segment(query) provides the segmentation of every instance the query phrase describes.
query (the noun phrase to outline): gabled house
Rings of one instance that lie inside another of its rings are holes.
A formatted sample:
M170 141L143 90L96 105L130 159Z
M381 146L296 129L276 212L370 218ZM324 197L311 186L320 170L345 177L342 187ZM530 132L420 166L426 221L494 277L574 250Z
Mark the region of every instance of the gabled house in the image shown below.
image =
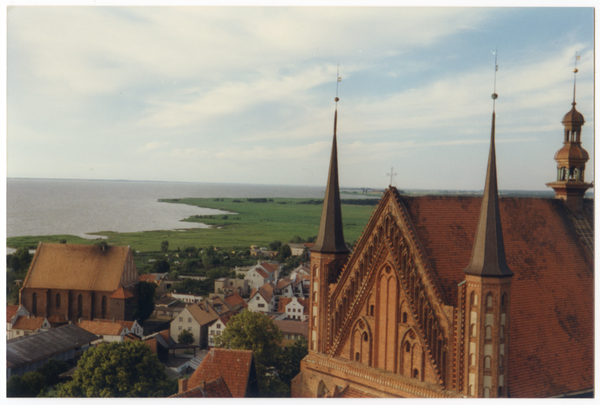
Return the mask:
M101 341L108 343L115 342L121 342L125 339L123 337L129 332L127 328L120 323L112 322L102 322L98 320L91 321L83 320L76 325L83 329L98 336L98 342Z
M215 338L221 335L225 329L229 320L233 317L233 313L229 313L222 316L210 325L208 329L208 347L215 347Z
M275 300L273 292L273 288L271 284L266 284L257 290L253 290L249 299L247 303L249 311L258 312L270 312L274 310Z
M237 293L241 295L246 295L249 293L250 289L249 283L247 279L229 278L220 278L215 280L214 292L217 294L226 294Z
M132 321L111 320L109 319L93 319L96 321L108 323L117 323L123 326L126 330L126 334L131 333L141 337L143 336L143 327L136 321L138 320Z
M279 265L274 264L263 261L260 261L246 273L245 280L247 280L250 288L258 288L262 287L266 283L277 281Z
M274 288L274 293L277 300L283 297L290 298L294 296L293 281L289 278L284 278L277 281L277 283Z
M186 387L187 379L179 380L179 388L180 392L169 397L170 398L232 398L230 390L222 377L218 378L208 382L202 381L201 380L197 386L186 391L182 390Z
M197 345L200 349L206 347L208 339L208 326L221 317L206 301L198 304L189 305L171 322L170 333L175 342L179 343L179 335L184 329L189 331L194 337L194 345Z
M58 314L75 323L80 319L90 320L95 318L128 320L132 319L138 275L130 247L40 243L32 260L31 265L20 292L20 302L32 315L46 317Z
M234 293L229 295L225 296L224 301L231 311L237 313L242 311L249 306L247 304L244 300L238 293Z
M7 305L7 315L6 319L7 325L7 340L19 336L14 336L14 333L12 329L13 326L19 316L26 316L31 314L22 306L16 305Z
M36 317L32 315L17 315L13 325L12 326L13 338L16 338L33 334L46 330L50 329L51 325L47 318L40 316Z
M288 320L273 320L273 322L278 328L282 333L283 339L280 345L284 347L297 341L302 337L308 340L309 326L308 321Z
M207 382L222 378L227 386L233 398L245 398L258 397L258 384L256 370L252 352L248 350L231 350L227 349L213 348L209 352L196 370L189 379L181 379L179 383L179 394L191 391Z
M309 315L310 300L299 299L295 297L287 298L288 297L279 299L278 312L286 314L285 318L295 320L308 320Z

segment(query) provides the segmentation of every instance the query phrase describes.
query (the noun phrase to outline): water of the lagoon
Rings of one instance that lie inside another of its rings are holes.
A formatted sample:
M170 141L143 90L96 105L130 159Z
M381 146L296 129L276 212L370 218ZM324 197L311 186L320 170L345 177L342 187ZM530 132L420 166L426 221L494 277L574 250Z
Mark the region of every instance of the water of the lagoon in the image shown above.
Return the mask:
M193 215L212 215L221 211L195 207L181 204L160 203L157 199L194 197L205 198L277 198L324 198L324 187L279 186L195 183L117 181L56 180L42 179L9 179L7 181L7 236L50 235L72 235L95 238L90 233L105 231L124 232L183 229L202 227L202 224L187 223L180 220Z

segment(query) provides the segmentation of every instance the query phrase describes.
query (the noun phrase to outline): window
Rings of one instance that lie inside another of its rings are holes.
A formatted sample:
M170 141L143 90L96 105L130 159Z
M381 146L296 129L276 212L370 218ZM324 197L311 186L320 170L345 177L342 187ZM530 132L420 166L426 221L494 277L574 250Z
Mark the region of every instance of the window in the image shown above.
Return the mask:
M417 379L419 378L419 371L416 369L414 369L413 373L413 377Z
M470 298L470 302L471 306L477 306L477 304L478 298L476 293L474 292L472 292Z
M221 328L221 324L219 322L216 326L217 329L220 329Z
M470 327L470 336L475 337L476 335L476 324L471 324Z
M362 336L363 337L363 341L367 342L368 340L368 336L366 332L364 332Z
M182 330L182 326L179 326L178 329L179 330L181 331Z
M404 312L402 315L402 323L407 323L407 312Z
M490 292L487 296L486 301L487 299L487 306L488 308L492 308L493 306L493 298L491 293Z
M503 367L503 357L505 356L501 355L500 354L499 361L499 367Z
M374 305L371 305L370 308L370 316L374 316Z
M360 353L358 352L356 353L355 354L355 361L359 361L360 359Z
M183 317L179 317L179 321L182 322L183 322Z
M485 387L484 390L484 398L489 398L490 396L490 389L489 387Z
M475 354L473 353L472 353L468 356L470 356L470 364L471 366L475 366L476 365L475 362L476 362L475 358Z
M190 331L192 331L192 327L188 327L188 331L192 332Z
M484 366L486 370L491 369L491 358L490 356L486 356L484 359Z
M61 297L59 293L57 293L56 296L56 308L60 308L61 304Z
M408 353L410 353L410 343L408 342L406 342L405 347L405 351Z
M221 331L217 331L216 334L218 337L221 333Z
M192 318L190 317L188 317L188 323L191 323L192 322Z
M289 308L287 308L287 312L291 312L291 309Z
M210 335L214 335L215 333L215 331L214 330L210 330Z
M265 305L261 303L259 304L258 305L259 308L264 308Z
M500 337L503 338L504 338L504 327L505 326L501 325L500 330Z
M487 339L491 339L492 337L492 326L488 325L487 327L486 325L486 333L485 338Z

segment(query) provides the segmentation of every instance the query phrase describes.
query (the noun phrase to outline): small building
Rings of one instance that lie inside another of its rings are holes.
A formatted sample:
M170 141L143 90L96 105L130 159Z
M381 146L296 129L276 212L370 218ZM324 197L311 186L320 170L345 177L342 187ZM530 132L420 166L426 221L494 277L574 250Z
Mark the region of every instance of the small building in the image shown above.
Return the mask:
M285 318L295 320L307 320L309 316L309 312L310 300L299 299L295 297L287 298L288 297L280 299L278 308L278 312L285 313Z
M7 351L7 380L13 375L18 375L22 376L26 373L35 371L44 365L48 360L53 359L66 361L76 359L80 357L82 353L91 347L91 343L98 339L98 336L83 329L74 324L70 324L55 329L51 329L45 332L10 340L6 343Z
M233 313L227 313L220 318L215 321L209 326L208 331L208 347L215 347L215 338L221 335L225 329L229 320L233 317Z
M283 339L281 343L282 346L286 346L294 343L299 340L302 336L308 340L309 329L309 325L308 321L290 320L273 320L273 322L279 329L283 335Z
M15 321L12 327L13 336L14 338L31 335L51 328L50 322L44 317L36 317L32 315L26 315L21 316L17 316Z
M91 321L83 320L76 325L83 329L98 336L97 340L93 343L107 342L105 343L122 342L124 337L128 332L127 328L118 323L108 322L101 322L97 320Z
M261 288L265 283L272 282L278 279L279 265L262 261L260 261L246 273L245 278L248 282L250 288Z
M303 243L295 244L297 243L289 243L288 246L290 247L292 256L301 256L306 248Z
M172 293L168 293L167 296L175 299L182 302L190 304L200 303L203 299L202 295L197 295L189 293L188 294L184 293L180 293L174 292Z
M250 289L248 280L244 279L232 278L220 278L215 280L214 293L223 293L228 294L236 292L241 295L245 295L249 294Z
M14 337L19 337L14 335L14 333L12 329L14 324L19 316L26 316L31 314L22 306L16 305L7 305L7 315L6 319L7 325L6 332L7 330L7 340L11 339Z
M249 299L247 303L249 311L258 312L272 312L275 302L273 291L273 287L269 284L266 284L257 290L253 290Z
M194 345L198 345L201 349L206 347L208 339L208 327L211 323L220 318L220 316L206 301L198 304L189 305L171 322L170 333L172 338L178 343L179 335L184 329L189 331L194 337Z

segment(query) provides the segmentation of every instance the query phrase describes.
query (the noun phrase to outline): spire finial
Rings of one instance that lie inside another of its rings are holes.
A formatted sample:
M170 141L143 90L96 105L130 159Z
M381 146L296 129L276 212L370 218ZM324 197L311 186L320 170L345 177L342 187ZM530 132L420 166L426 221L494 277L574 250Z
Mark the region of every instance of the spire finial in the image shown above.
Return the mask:
M497 48L495 52L491 52L495 55L495 64L494 83L494 93L492 94L493 104L493 111L495 114L495 101L498 97L497 93L496 92L496 77L498 69L497 58Z
M576 75L578 72L577 65L577 61L580 60L580 54L579 56L576 50L575 55L575 66L573 71L574 73L574 86L573 97L573 101L572 106L576 105Z

